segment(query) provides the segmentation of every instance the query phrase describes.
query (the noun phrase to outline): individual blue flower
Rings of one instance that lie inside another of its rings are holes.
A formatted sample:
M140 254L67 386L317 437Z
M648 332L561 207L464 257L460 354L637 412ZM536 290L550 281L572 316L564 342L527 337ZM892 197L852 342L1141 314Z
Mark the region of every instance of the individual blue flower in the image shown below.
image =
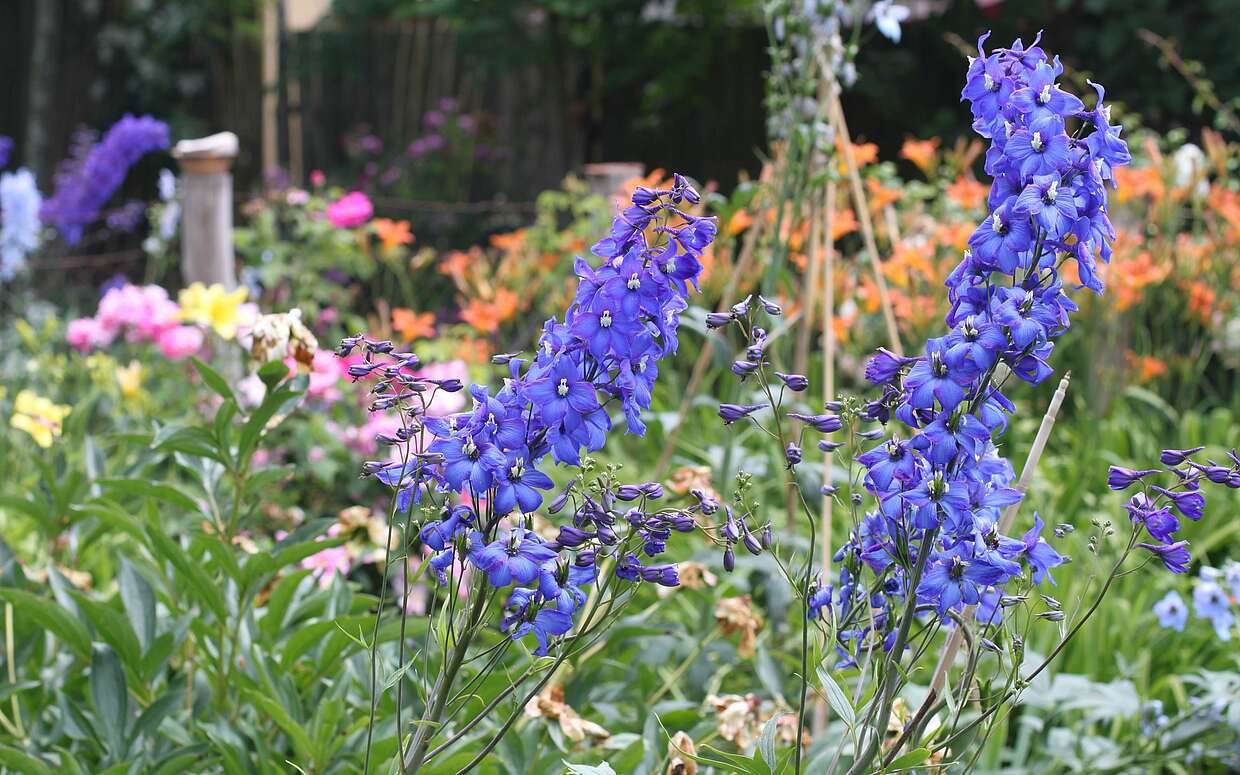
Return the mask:
M523 383L523 388L527 397L538 410L544 422L553 427L565 422L571 427L576 427L581 421L582 416L596 410L599 406L595 386L581 376L579 365L568 354L555 358L552 366L536 378Z
M466 506L458 505L452 509L449 515L442 520L436 520L429 523L420 531L419 536L423 543L437 551L443 551L449 546L455 536L473 524L475 515L472 509Z
M1021 540L1024 547L1023 557L1033 570L1032 579L1034 584L1040 584L1045 578L1056 584L1049 570L1067 561L1040 535L1045 523L1035 512L1033 527L1025 533Z
M1188 610L1183 600L1177 591L1171 590L1152 608L1158 619L1160 626L1176 630L1178 632L1183 632L1187 620Z
M1213 581L1198 581L1193 592L1193 599L1195 614L1210 621L1221 641L1229 641L1231 637L1230 631L1235 619L1234 615L1230 609L1230 604L1227 595L1220 585Z
M942 341L931 340L927 344L926 356L918 360L906 375L904 385L910 396L909 404L916 409L933 409L936 401L943 411L952 411L964 398L964 388L962 382L967 383L967 379L952 370L945 358L946 350Z
M1033 241L1033 234L1027 215L1015 213L1010 202L1004 202L981 223L969 240L972 259L987 268L997 268L1006 273L1010 273L1019 266L1019 255L1030 247Z
M571 615L552 607L544 606L535 613L532 620L523 622L513 631L511 636L513 640L517 640L530 633L534 634L539 645L534 651L535 656L545 656L548 652L551 640L556 637L567 633L571 630L573 623Z
M1111 466L1108 471L1108 485L1112 490L1121 491L1147 476L1159 473L1159 469L1143 469L1139 470L1118 466Z
M1159 507L1152 503L1144 493L1136 493L1124 507L1129 513L1132 521L1143 525L1151 536L1158 540L1168 544L1174 541L1173 534L1179 530L1180 522L1172 513L1170 507Z
M917 461L910 449L909 442L894 437L857 457L860 464L867 468L866 481L867 485L874 493L885 493L892 490L893 482L900 483L910 482L916 477Z
M978 561L960 547L941 553L931 561L916 590L917 598L932 601L940 614L961 604L972 605L979 603L981 593L984 588L1000 584L1006 580L1004 569L984 561Z
M540 567L558 557L556 551L546 545L538 535L523 528L514 528L510 531L500 531L492 543L485 543L481 533L474 531L470 537L469 557L474 566L487 575L489 583L495 587L504 587L514 582L523 585L531 584L538 578Z
M1018 197L1014 208L1015 212L1030 215L1051 237L1056 238L1068 232L1077 219L1077 206L1071 189L1062 190L1059 174L1035 176Z
M1185 517L1195 521L1201 519L1204 513L1205 501L1204 495L1194 486L1177 491L1154 485L1153 490L1160 493L1169 499L1173 507Z
M1014 131L1004 147L1004 154L1018 163L1021 176L1027 179L1035 176L1053 174L1067 166L1070 161L1070 141L1064 130L1063 119L1057 115L1048 115L1035 120L1026 128L1019 128Z
M443 456L443 476L453 491L461 491L468 483L476 494L481 494L488 490L497 475L504 469L506 462L504 454L493 444L470 433L438 439L428 449Z
M1159 559L1171 573L1182 573L1186 572L1192 556L1188 550L1189 541L1182 540L1169 544L1151 544L1143 542L1136 545L1149 551Z
M525 453L513 452L508 455L507 467L496 479L497 488L493 504L496 514L508 514L516 507L520 507L521 512L529 514L535 512L542 502L542 494L538 491L551 489L555 484L549 476L528 463Z
M1055 68L1045 62L1039 63L1027 77L1026 85L1012 93L1011 100L1016 109L1035 120L1050 116L1065 117L1074 115L1084 110L1084 106L1079 98L1061 89L1054 83L1062 68L1055 59Z

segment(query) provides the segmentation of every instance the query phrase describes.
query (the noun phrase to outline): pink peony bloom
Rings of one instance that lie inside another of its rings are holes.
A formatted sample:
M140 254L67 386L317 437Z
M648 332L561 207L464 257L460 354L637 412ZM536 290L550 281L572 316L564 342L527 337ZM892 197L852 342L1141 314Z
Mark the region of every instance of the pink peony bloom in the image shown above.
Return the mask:
M373 215L373 205L367 196L358 190L344 196L327 207L327 216L329 221L338 228L353 228L361 226L368 222Z
M197 328L189 326L176 326L167 329L160 333L157 342L158 346L165 357L171 360L180 360L196 354L202 348L204 340L202 332Z
M321 401L327 404L334 404L343 397L339 384L347 368L331 351L319 350L314 354L307 390L307 396L314 400ZM285 361L291 369L296 367L295 362L291 358Z
M66 338L69 344L80 352L87 353L95 349L108 346L113 340L116 332L107 330L96 318L82 318L72 321L68 324Z
M139 286L127 284L121 287L109 290L100 301L96 319L105 329L114 332L125 330L127 340L133 342L156 341L164 331L176 325L180 309L163 288L157 285Z

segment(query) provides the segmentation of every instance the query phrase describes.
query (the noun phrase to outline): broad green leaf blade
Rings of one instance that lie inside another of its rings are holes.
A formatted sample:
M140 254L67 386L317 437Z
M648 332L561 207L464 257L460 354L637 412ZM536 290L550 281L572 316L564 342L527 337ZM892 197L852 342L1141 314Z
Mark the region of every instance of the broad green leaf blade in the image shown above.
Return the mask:
M129 713L129 705L124 672L119 658L111 648L99 644L95 649L91 666L91 688L92 700L98 719L104 730L108 749L116 758L120 758L125 750L126 730Z
M54 601L20 590L8 588L0 588L0 598L13 605L16 617L31 619L53 635L83 658L91 656L91 638L85 626Z
M156 636L156 618L155 597L152 587L143 575L126 559L122 559L118 576L118 586L128 619L144 653L149 649Z

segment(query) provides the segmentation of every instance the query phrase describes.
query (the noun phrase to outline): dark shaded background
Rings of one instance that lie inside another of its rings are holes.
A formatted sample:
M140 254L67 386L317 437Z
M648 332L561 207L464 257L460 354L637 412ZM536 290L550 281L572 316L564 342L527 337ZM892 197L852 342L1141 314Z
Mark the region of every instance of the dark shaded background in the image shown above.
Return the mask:
M730 187L743 169L753 173L765 141L763 86L767 42L752 0L679 0L672 15L653 20L645 3L616 0L468 0L336 0L334 14L312 32L284 35L281 97L295 78L301 82L305 156L303 168L350 174L339 137L357 123L368 123L389 145L402 147L417 132L419 111L434 95L451 96L494 115L510 156L490 185L471 192L470 198L525 201L586 161L641 161L649 167L677 167ZM137 0L6 0L0 6L0 131L16 138L18 160L37 169L43 188L80 124L103 129L125 112L151 113L172 123L175 138L231 128L243 139L237 179L245 189L261 182L258 12L255 0L144 2ZM968 113L957 102L965 60L951 37L972 43L980 31L992 28L995 45L1046 30L1045 42L1071 66L1106 84L1109 96L1153 128L1196 127L1209 120L1193 111L1192 90L1136 32L1144 27L1174 41L1184 59L1198 60L1224 100L1240 92L1240 0L1056 0L1003 2L984 10L972 0L956 0L941 14L906 26L899 46L877 36L866 40L859 63L861 78L845 101L854 134L879 144L884 158L893 158L905 136L951 138L968 132ZM51 67L36 63L36 2L47 3L56 25L44 50ZM50 95L39 142L30 136L32 89ZM288 163L287 108L281 111L282 161ZM400 96L416 83L423 92L420 102ZM386 128L405 135L383 137Z

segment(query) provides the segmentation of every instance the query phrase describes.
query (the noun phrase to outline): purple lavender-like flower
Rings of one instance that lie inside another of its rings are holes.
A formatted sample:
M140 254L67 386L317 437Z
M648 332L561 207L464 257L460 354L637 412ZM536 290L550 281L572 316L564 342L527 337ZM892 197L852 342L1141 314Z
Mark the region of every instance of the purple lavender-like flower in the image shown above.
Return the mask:
M130 168L146 153L168 147L170 140L168 125L149 116L135 117L127 114L109 129L100 142L84 153L80 144L68 161L57 171L54 195L43 203L40 216L44 223L55 226L69 244L76 244L80 239L84 228L98 218L100 211L123 181Z

